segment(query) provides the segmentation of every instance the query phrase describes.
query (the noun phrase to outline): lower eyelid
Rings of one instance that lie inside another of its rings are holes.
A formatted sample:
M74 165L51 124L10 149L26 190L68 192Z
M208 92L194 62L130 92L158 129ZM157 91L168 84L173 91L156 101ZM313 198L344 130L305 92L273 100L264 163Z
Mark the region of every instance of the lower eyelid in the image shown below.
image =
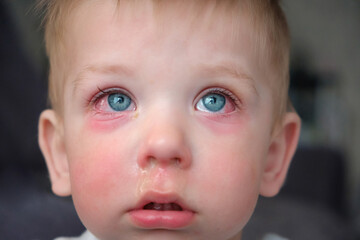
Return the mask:
M94 112L90 114L91 118L91 119L96 121L97 122L108 122L114 120L124 120L129 119L131 115L129 114L124 114L122 113L120 114L116 112L102 112L100 113L98 112Z

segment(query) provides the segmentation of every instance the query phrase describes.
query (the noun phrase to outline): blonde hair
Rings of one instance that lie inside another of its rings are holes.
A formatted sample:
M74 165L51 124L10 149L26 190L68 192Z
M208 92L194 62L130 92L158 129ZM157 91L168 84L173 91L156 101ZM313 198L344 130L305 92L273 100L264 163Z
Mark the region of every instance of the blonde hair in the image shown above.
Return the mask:
M220 9L228 15L238 18L239 10L246 10L253 24L256 41L256 49L275 72L275 76L279 84L270 84L273 91L275 123L285 113L288 103L289 71L289 57L290 41L289 32L285 16L281 8L278 0L177 0L117 0L117 6L121 8L123 3L140 3L146 1L152 1L155 14L164 12L164 5L175 4L180 5L191 11L201 11L205 5L210 4L214 5L214 12ZM38 9L42 9L44 13L45 38L46 48L50 63L49 86L49 97L51 106L57 111L62 111L63 97L61 96L63 89L64 72L60 72L57 68L64 64L65 59L61 59L61 55L64 51L65 45L63 41L66 24L66 20L69 16L84 0L40 0L38 3ZM194 12L194 16L199 12Z

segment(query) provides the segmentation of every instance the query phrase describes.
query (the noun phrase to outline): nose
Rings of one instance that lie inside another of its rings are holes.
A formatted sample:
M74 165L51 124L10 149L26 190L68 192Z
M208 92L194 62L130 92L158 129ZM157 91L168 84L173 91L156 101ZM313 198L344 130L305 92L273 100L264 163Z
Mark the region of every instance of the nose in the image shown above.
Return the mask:
M190 167L191 163L191 154L186 137L186 126L180 123L181 120L173 118L156 116L152 118L158 119L150 124L148 122L146 129L142 134L143 138L141 142L138 159L138 163L141 168L144 169L150 166L156 165L162 167L174 166L183 169Z

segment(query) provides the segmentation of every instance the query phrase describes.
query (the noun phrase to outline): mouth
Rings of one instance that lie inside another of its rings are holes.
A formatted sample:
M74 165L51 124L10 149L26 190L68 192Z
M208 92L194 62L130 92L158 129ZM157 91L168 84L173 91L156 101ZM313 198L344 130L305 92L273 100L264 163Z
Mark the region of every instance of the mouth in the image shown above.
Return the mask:
M141 228L150 229L182 229L192 224L193 221L196 215L196 212L190 209L178 195L174 194L161 194L150 192L143 197L135 207L129 211L129 216L132 223L136 226Z
M174 193L170 193L166 194L154 192L147 192L134 207L133 210L144 210L165 211L192 211L186 204L184 200L178 195Z
M175 203L161 203L151 202L147 204L142 208L145 210L165 211L183 211L183 209L179 204Z

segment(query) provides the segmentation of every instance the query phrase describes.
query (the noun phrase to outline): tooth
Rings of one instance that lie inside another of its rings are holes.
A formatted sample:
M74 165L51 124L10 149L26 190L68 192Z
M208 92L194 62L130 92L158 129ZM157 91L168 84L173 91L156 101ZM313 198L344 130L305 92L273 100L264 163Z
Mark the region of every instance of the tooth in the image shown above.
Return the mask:
M164 206L162 205L164 204L154 203L153 206L154 211L155 210L162 211Z

